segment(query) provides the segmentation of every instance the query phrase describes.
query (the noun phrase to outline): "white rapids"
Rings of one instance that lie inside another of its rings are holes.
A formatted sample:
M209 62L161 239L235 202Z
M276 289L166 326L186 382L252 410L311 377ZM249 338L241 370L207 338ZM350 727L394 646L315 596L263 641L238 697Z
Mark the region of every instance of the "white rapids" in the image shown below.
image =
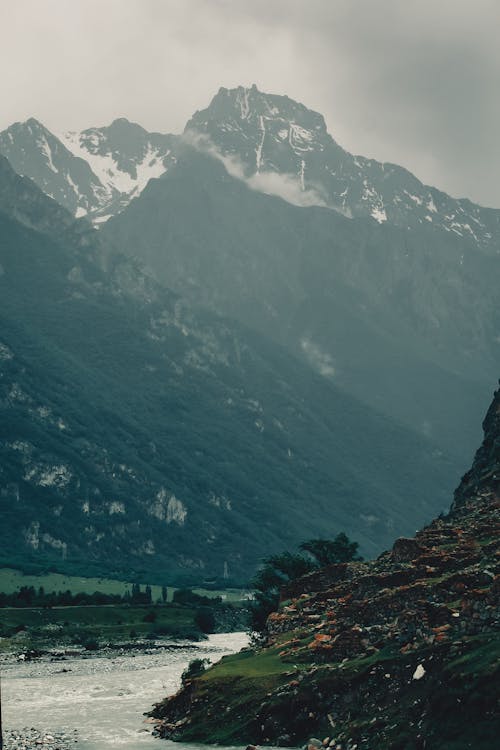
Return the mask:
M77 730L78 741L74 750L105 750L110 747L125 750L169 749L181 750L182 745L152 738L152 725L145 723L143 714L151 709L153 704L178 689L182 672L192 658L207 658L214 662L227 654L236 652L246 645L248 640L246 633L212 634L208 640L200 643L188 643L181 649L105 655L88 658L72 657L62 661L38 660L30 662L7 663L2 665L2 706L4 733L13 728L19 729L34 727L43 731L70 734Z

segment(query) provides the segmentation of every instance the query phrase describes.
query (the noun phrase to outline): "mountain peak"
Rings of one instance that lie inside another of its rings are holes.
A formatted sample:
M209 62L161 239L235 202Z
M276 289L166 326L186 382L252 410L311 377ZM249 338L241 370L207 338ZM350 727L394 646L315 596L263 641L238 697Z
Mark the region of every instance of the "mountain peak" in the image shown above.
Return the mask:
M129 134L143 136L147 136L147 131L140 125L127 119L126 117L120 117L115 119L107 126L103 126L98 128L92 127L81 132L86 133L108 133L112 135L127 135Z
M192 129L198 119L217 119L241 121L249 120L250 121L263 117L269 120L281 121L285 123L294 123L324 133L327 129L322 115L306 107L302 104L284 95L273 94L260 91L254 82L250 88L241 85L232 89L221 87L206 109L196 113L185 129Z
M184 131L204 135L223 156L228 156L240 163L242 172L247 178L259 173L273 173L288 181L292 180L299 190L320 197L321 203L349 217L369 217L380 224L387 222L406 228L425 227L443 229L496 254L500 217L499 212L484 210L466 200L456 200L436 189L423 184L405 169L393 164L385 164L346 152L328 133L323 116L287 96L261 92L254 83L250 88L239 86L232 89L221 87L206 109L194 113Z
M25 132L27 131L33 135L39 134L41 133L45 135L50 133L50 132L41 121L33 117L31 117L24 121L18 121L14 123L8 128L3 132Z

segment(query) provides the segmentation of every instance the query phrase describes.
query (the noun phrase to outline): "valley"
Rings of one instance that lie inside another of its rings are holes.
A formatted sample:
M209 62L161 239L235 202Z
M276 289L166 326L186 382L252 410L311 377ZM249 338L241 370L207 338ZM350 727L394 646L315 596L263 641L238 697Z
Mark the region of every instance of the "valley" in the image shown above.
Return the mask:
M226 0L26 0L1 4L0 159L0 750L173 750L242 750L493 750L500 735L500 214L498 89L500 6L491 0L403 3L392 0L285 0L237 2Z

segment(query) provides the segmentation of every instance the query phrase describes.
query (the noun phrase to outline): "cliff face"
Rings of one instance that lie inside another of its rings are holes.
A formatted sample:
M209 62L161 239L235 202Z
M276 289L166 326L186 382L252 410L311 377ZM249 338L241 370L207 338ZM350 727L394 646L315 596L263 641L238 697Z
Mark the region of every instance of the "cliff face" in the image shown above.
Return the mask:
M455 492L452 512L462 512L476 505L480 505L484 502L488 503L493 498L498 498L500 491L500 389L495 392L493 401L483 422L484 440L476 455L470 471L465 474L459 486Z
M485 438L472 466L457 490L450 515L437 519L410 539L401 539L375 561L331 566L305 577L284 590L280 610L269 617L267 642L261 650L228 658L155 709L160 736L176 739L228 742L247 741L287 745L299 744L312 735L328 738L331 747L408 748L491 748L500 726L496 686L499 677L500 641L498 632L500 581L499 518L500 394L498 390L484 422Z

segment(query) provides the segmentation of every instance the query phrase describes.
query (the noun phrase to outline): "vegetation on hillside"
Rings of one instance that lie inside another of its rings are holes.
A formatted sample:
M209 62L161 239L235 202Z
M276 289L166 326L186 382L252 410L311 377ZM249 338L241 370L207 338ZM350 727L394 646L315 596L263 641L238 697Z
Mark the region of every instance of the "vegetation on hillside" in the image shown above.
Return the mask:
M352 561L361 559L358 553L359 544L350 540L344 532L340 532L334 539L315 538L302 542L298 548L307 554L284 552L272 555L264 559L262 565L252 581L252 586L255 590L255 599L250 608L250 622L251 630L257 635L265 631L267 618L269 614L278 608L280 597L280 591L285 584L298 579L304 575L327 565Z

